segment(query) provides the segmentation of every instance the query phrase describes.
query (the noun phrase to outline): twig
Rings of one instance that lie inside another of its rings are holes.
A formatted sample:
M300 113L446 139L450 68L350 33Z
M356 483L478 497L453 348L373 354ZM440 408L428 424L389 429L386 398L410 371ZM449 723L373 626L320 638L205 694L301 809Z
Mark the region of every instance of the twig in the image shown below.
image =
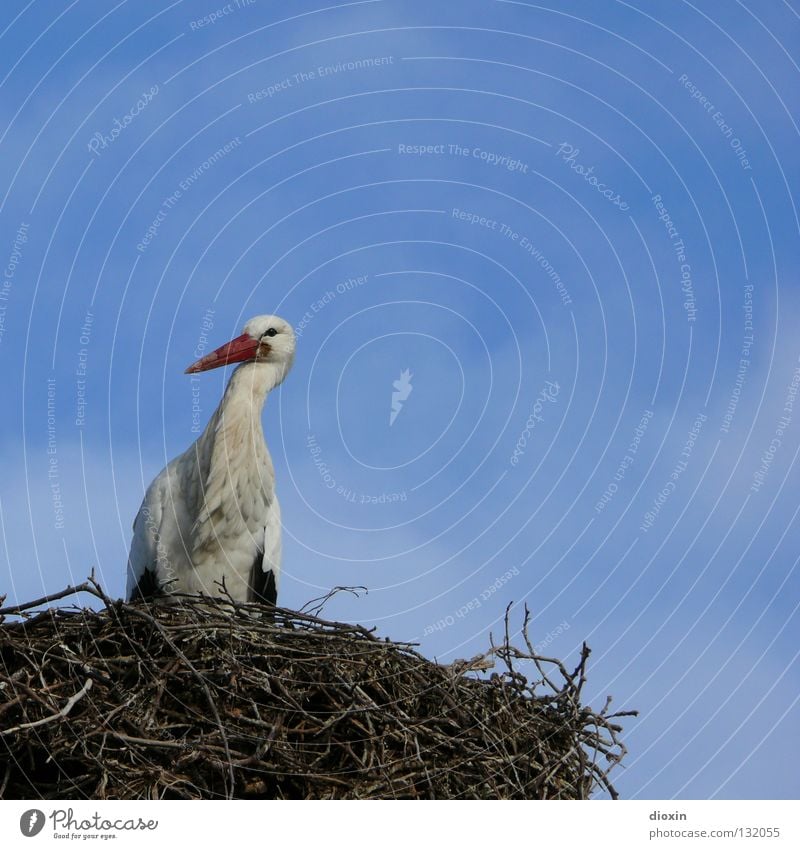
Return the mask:
M363 591L367 595L369 590L364 586L335 586L322 596L312 599L304 604L300 611L302 613L309 613L316 616L320 615L326 603L336 595L341 592L347 592L360 599L359 590ZM320 602L316 607L312 608L309 607L316 602Z
M93 682L92 678L87 678L81 690L72 696L61 710L54 714L32 722L18 725L0 732L0 736L7 736L25 730L41 726L54 720L61 719L67 716L78 701L91 689Z
M18 615L23 612L48 603L62 599L68 596L83 592L97 596L97 591L93 585L86 581L79 585L69 586L63 590L42 597L33 601L22 604L9 606L10 607L0 608L0 617L8 615Z
M0 722L13 727L0 741L7 774L0 765L0 796L20 797L34 791L44 798L395 798L585 798L596 791L617 798L609 776L626 753L619 721L635 711L612 711L610 698L598 711L581 704L590 653L584 644L575 668L536 653L528 632L532 618L526 607L521 632L511 625L511 606L507 609L502 636L485 654L444 667L422 656L409 644L392 642L361 626L322 619L318 598L300 612L279 608L267 620L262 605L237 603L223 592L220 597L174 596L178 604L130 604L110 599L92 575L87 582L59 593L88 592L103 602L105 610L61 608L0 624L4 666L0 674ZM90 707L76 712L71 708L95 681ZM521 671L529 662L535 670L530 681ZM24 614L43 600L14 608Z
M175 644L161 624L154 617L142 610L133 609L133 612L147 619L154 627L158 629L164 639L192 672L203 690L210 708L213 714L222 739L229 763L230 794L228 798L233 798L235 783L235 778L233 766L230 762L230 752L227 734L218 711L216 703L212 696L205 680L182 650Z

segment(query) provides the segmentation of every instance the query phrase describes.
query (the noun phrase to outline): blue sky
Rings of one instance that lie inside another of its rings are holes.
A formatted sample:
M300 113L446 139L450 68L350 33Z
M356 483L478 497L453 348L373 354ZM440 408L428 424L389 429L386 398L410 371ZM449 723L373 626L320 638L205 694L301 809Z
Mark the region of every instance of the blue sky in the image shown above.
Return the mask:
M510 601L532 608L532 640L571 662L585 639L593 648L589 697L642 711L626 725L630 755L616 782L626 798L785 798L800 791L787 751L797 744L798 453L800 432L798 310L797 108L799 8L796 3L414 2L292 3L291 14L265 2L9 2L2 26L0 161L0 356L4 378L3 484L0 494L0 591L19 601L57 590L96 569L109 593L122 595L130 528L147 482L192 441L220 399L226 374L183 375L199 344L222 345L254 314L277 312L300 333L295 369L264 410L285 522L282 604L297 607L335 585L365 585L369 595L333 599L328 615L362 622L446 662L484 649ZM394 382L406 388L391 421Z

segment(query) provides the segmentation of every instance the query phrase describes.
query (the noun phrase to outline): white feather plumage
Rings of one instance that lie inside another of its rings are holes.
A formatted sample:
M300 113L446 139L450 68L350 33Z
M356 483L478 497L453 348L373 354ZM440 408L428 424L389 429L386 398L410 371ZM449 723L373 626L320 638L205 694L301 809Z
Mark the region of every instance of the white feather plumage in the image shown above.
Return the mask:
M281 564L281 516L276 494L274 467L262 433L261 414L267 394L284 379L294 360L295 338L290 324L274 316L260 316L246 323L245 334L260 341L257 356L235 368L220 404L200 437L186 452L172 460L150 484L135 522L128 567L127 597L132 600L153 584L162 594L178 593L220 595L222 581L231 598L243 602L257 600L271 573L276 594ZM265 336L270 327L278 331L273 337Z

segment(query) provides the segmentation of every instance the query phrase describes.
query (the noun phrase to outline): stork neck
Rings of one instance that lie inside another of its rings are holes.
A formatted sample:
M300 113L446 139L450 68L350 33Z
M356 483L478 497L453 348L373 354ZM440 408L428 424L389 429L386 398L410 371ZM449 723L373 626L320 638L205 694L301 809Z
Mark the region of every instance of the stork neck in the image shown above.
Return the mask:
M232 374L224 394L221 404L223 410L246 403L253 413L259 420L267 394L281 381L276 366L271 363L248 362L237 367Z
M263 435L261 417L267 394L279 382L275 378L275 366L267 363L246 363L236 368L231 377L215 416L216 421L210 424L215 431L248 431L252 437L262 437L259 441L263 442Z
M261 416L267 394L276 383L273 378L274 366L266 363L247 363L238 367L231 376L222 399L196 444L196 449L201 477L208 482L215 474L215 469L219 469L227 480L233 472L247 474L263 462L271 463L264 439ZM238 456L242 462L234 463L230 461L233 456Z
M207 476L216 461L224 465L230 462L229 455L230 445L240 446L236 451L250 450L269 459L264 439L261 417L267 394L282 381L286 371L274 364L250 362L238 366L231 376L222 399L196 444L196 450L201 461L202 475Z

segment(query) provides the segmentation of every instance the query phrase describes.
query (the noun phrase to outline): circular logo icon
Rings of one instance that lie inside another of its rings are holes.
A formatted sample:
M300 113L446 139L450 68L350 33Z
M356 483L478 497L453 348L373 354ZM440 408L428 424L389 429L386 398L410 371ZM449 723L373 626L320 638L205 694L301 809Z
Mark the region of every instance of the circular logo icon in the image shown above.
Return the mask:
M30 837L38 835L42 830L45 824L45 815L41 810L35 809L30 809L22 814L20 821L20 829L23 835Z

